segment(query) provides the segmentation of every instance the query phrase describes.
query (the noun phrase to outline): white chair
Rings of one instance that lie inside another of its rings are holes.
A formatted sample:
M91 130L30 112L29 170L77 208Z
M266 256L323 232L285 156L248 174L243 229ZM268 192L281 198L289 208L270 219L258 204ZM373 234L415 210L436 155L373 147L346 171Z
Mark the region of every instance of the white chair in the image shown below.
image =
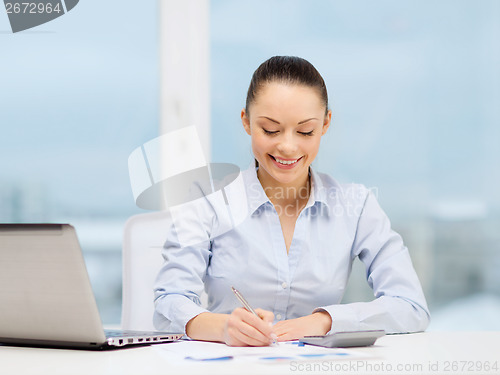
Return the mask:
M125 222L124 230L122 256L122 310L121 327L125 330L139 330L146 331L155 330L153 323L154 303L154 284L158 273L164 261L162 251L172 220L168 211L134 215ZM208 298L204 291L200 297L202 305L206 307Z
M156 277L163 263L163 259L161 253L171 221L169 212L157 212L132 216L125 224L123 242L123 275L122 308L122 329L131 330L153 330L154 296L153 288Z

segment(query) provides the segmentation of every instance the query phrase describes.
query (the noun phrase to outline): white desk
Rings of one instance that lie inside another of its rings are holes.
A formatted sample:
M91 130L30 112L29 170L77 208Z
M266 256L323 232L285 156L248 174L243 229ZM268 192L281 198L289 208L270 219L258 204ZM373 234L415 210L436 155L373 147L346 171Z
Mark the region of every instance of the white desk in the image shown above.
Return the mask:
M255 363L242 365L231 361L192 363L170 363L154 347L146 347L99 352L0 346L0 375L21 374L43 374L58 375L80 374L91 375L106 374L136 375L159 374L253 374L295 374L299 373L316 374L385 374L500 374L500 332L427 332L415 334L386 336L378 340L375 346L355 349L376 356L370 359L362 360L327 362L314 362L316 367L311 367L313 362L273 364ZM497 371L490 368L496 363ZM486 371L489 364L490 370Z

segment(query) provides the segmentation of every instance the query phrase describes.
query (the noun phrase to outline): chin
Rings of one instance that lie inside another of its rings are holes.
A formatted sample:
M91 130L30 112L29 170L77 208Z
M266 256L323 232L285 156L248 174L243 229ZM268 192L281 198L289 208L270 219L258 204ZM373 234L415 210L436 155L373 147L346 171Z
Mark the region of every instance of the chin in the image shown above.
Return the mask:
M292 184L293 183L303 175L304 171L301 170L299 173L291 173L286 171L284 172L279 171L278 173L274 173L270 174L272 178L281 184L286 185Z

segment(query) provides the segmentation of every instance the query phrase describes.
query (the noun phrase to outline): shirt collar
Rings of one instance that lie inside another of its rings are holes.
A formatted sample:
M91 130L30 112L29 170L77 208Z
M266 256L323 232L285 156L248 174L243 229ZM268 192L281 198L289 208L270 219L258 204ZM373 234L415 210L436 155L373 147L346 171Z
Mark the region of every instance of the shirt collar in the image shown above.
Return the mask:
M267 203L272 204L266 194L257 176L257 169L253 161L248 169L243 172L247 196L248 198L248 207L250 215L254 214L260 207ZM311 193L308 202L305 207L305 209L314 205L316 202L324 204L328 206L326 190L320 176L310 167L309 172L311 179L311 186L312 184Z
M261 206L268 202L271 203L264 191L257 176L257 169L253 161L248 169L243 172L247 198L248 198L248 209L250 215L254 214Z
M310 167L309 171L311 178L311 186L312 184L311 193L308 203L307 203L306 207L313 206L316 202L321 203L328 206L327 196L327 192L325 187L319 174Z

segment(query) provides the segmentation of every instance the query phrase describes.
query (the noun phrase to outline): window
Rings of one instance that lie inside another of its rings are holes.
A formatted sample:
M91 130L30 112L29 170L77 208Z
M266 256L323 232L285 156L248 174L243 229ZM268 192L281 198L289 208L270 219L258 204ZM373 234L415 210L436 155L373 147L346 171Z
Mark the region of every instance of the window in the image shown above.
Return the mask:
M74 225L79 236L100 311L104 323L119 323L121 310L121 248L123 224L129 216L143 211L135 207L129 183L127 157L133 149L158 135L159 121L159 95L157 3L152 1L138 3L127 0L102 2L83 1L66 15L39 27L15 34L10 33L6 12L0 12L0 30L0 41L2 48L0 98L2 113L0 124L0 222L68 222Z

